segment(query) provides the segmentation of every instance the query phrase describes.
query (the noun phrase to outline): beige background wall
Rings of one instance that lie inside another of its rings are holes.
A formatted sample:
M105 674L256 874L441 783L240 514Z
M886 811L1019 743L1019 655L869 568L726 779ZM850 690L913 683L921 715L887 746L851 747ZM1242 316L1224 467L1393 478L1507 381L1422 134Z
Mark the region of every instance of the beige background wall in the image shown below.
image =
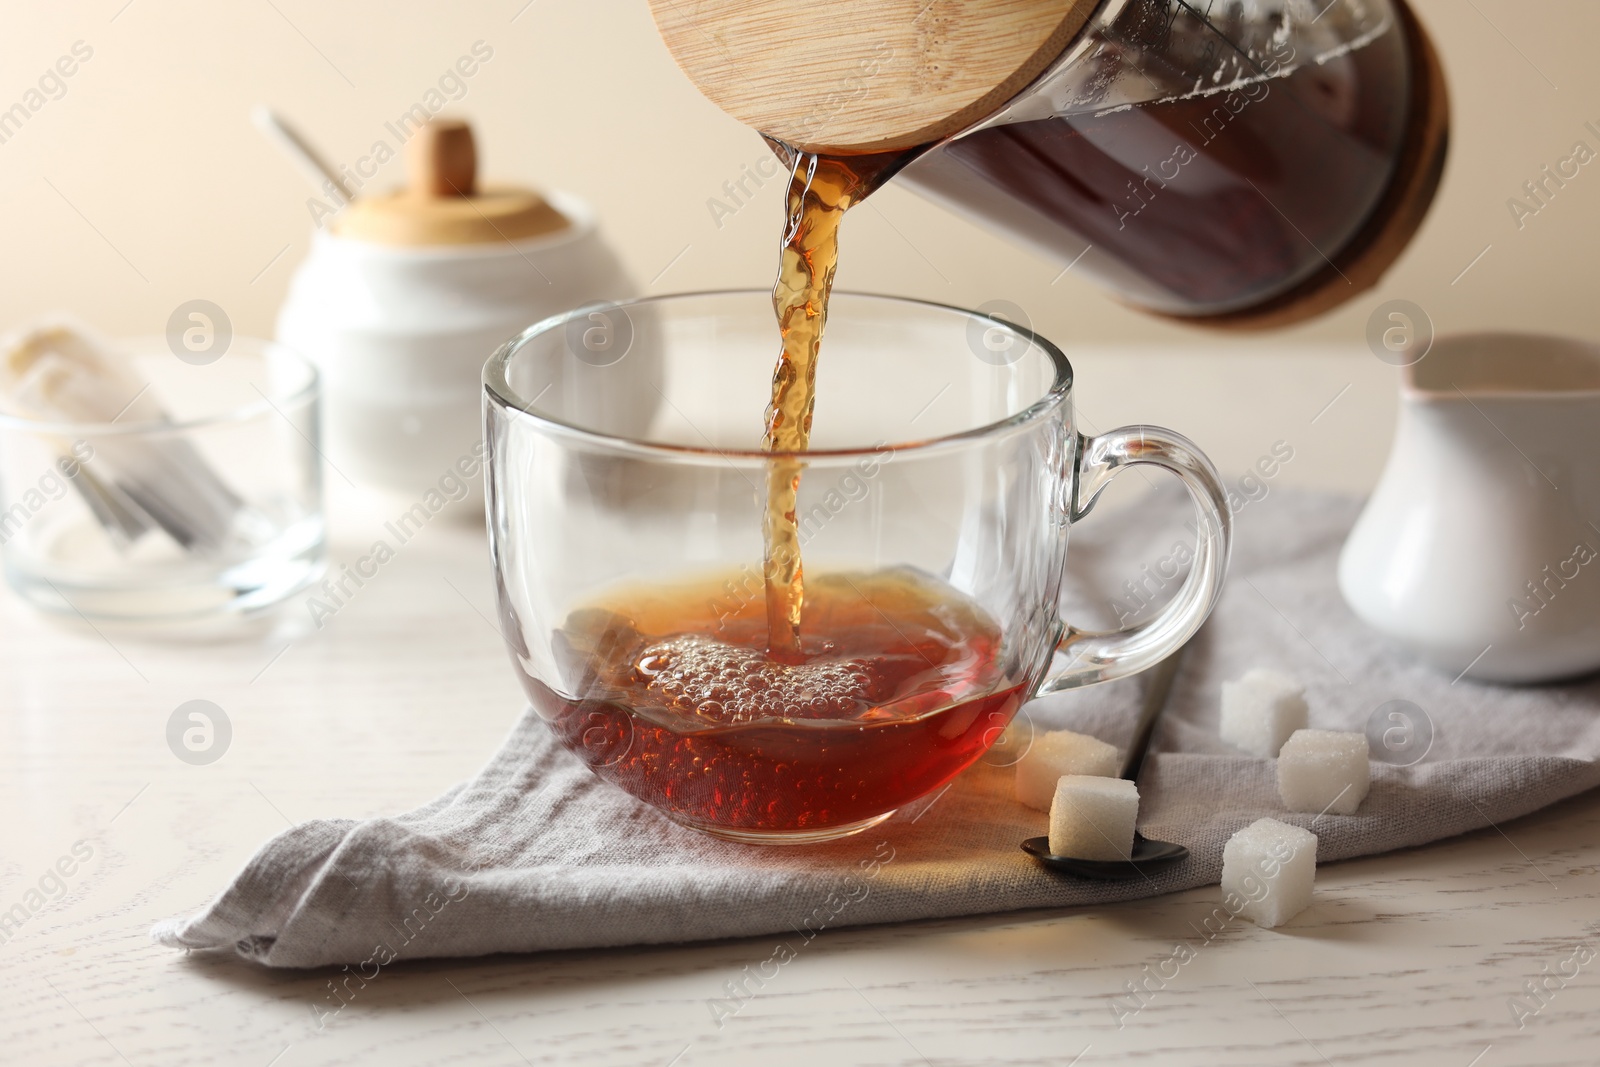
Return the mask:
M221 303L241 332L265 333L309 236L308 184L248 122L250 105L267 101L301 124L335 159L354 163L398 116L479 40L494 50L451 109L476 120L489 176L569 189L590 198L639 281L655 291L769 284L781 197L777 181L719 228L705 202L765 151L755 136L706 103L670 63L641 0L485 0L469 3L278 0L97 0L71 4L7 3L0 45L0 109L16 101L80 39L94 51L53 99L0 149L0 328L56 308L71 310L112 332L158 333L174 305L199 296ZM1600 337L1595 279L1600 261L1600 164L1589 167L1519 233L1505 200L1581 138L1600 148L1584 121L1600 122L1600 65L1593 59L1600 9L1592 0L1417 0L1445 55L1457 104L1455 152L1440 201L1419 239L1380 291L1313 325L1251 345L1271 351L1288 339L1359 343L1369 311L1387 297L1405 297L1425 306L1442 330L1516 325ZM1022 306L1047 334L1066 343L1210 342L1208 338L1127 312L1072 276L1050 286L1059 269L892 186L848 225L840 286L906 293L970 306L1001 296ZM390 163L368 188L398 183L398 163ZM1493 248L1459 283L1451 283L1487 245Z

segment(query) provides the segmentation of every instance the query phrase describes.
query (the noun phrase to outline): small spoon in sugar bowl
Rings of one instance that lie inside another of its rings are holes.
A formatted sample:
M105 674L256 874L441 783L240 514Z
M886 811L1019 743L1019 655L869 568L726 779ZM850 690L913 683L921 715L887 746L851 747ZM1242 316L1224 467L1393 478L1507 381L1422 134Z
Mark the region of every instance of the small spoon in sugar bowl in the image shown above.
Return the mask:
M1023 840L1021 847L1048 869L1088 879L1112 881L1151 876L1187 858L1188 848L1178 844L1147 838L1135 832L1130 859L1124 860L1088 860L1051 854L1047 835ZM1169 697L1186 645L1179 648L1151 670L1135 734L1120 774L1123 779L1137 781L1147 754L1157 723Z

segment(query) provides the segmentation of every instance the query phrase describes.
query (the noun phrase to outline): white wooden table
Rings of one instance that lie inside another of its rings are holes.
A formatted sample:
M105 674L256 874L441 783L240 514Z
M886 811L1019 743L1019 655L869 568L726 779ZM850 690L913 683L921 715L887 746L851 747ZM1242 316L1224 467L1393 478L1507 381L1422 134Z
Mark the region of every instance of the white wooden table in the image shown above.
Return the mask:
M315 1064L955 1064L1435 1064L1447 1067L1600 1063L1600 795L1585 796L1512 824L1418 850L1324 867L1312 910L1278 932L1235 922L1207 945L1198 927L1216 904L1216 887L1140 903L1057 913L1026 913L825 933L720 1030L707 1006L740 971L771 954L767 940L393 966L320 1030L314 1012L335 972L277 973L224 958L176 955L147 941L152 922L197 907L270 835L301 818L387 814L416 805L473 772L495 747L522 705L495 628L482 534L473 518L440 514L319 630L299 608L277 630L203 645L162 644L43 620L7 592L0 596L0 902L13 924L0 948L0 1063L295 1066ZM1082 354L1083 410L1102 428L1139 417L1176 423L1211 449L1225 473L1242 470L1279 438L1296 445L1284 482L1354 487L1371 483L1386 448L1393 403L1390 372L1364 353L1330 353L1269 365L1286 402L1229 402L1231 383L1269 367L1257 357L1188 361L1163 353ZM171 712L192 698L216 702L233 726L227 754L208 766L180 762L165 740ZM336 561L358 557L405 502L360 503L333 478ZM1166 962L1180 942L1197 951L1174 976ZM1554 975L1537 1001L1525 987ZM1134 1000L1129 983L1156 990Z

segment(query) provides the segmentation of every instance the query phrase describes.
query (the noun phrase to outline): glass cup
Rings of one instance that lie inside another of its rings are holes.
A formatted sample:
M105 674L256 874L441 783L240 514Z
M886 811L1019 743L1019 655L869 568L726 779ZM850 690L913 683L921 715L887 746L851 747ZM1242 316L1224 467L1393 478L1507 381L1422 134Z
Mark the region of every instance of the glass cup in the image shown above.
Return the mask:
M184 625L258 613L312 584L324 567L325 534L321 501L321 458L317 449L318 379L315 369L296 353L276 344L234 336L222 357L196 364L175 358L164 337L122 345L148 388L129 400L128 410L164 418L57 423L0 411L0 536L7 580L25 599L44 610L99 622Z
M503 633L527 696L563 744L603 777L685 825L726 838L759 843L821 841L861 831L943 784L983 755L1029 698L1127 676L1157 663L1194 634L1219 596L1232 530L1224 490L1211 463L1180 434L1141 425L1086 438L1075 430L1071 367L1056 345L992 315L898 298L835 293L818 378L811 451L783 456L802 465L796 513L805 581L801 662L766 655L762 528L771 455L760 448L778 339L768 292L683 294L584 308L540 322L501 348L485 365L489 527ZM1057 609L1070 529L1118 472L1141 463L1172 470L1191 491L1199 526L1194 565L1181 590L1157 616L1122 631L1085 632L1060 619Z

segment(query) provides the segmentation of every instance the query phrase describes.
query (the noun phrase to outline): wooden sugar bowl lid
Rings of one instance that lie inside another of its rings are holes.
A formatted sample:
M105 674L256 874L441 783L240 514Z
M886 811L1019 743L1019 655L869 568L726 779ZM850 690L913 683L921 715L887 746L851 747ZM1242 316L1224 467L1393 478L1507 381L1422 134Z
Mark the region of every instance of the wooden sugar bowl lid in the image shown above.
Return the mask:
M1101 0L841 0L696 0L649 0L660 33L679 66L712 102L746 125L796 148L845 154L888 151L929 143L957 132L993 113L1046 70L1083 28Z
M341 237L399 246L464 245L523 240L557 232L570 227L570 221L533 190L493 186L480 190L477 183L477 154L471 126L463 120L433 119L418 130L404 146L408 184L405 189L377 196L357 198L333 223L333 231Z

